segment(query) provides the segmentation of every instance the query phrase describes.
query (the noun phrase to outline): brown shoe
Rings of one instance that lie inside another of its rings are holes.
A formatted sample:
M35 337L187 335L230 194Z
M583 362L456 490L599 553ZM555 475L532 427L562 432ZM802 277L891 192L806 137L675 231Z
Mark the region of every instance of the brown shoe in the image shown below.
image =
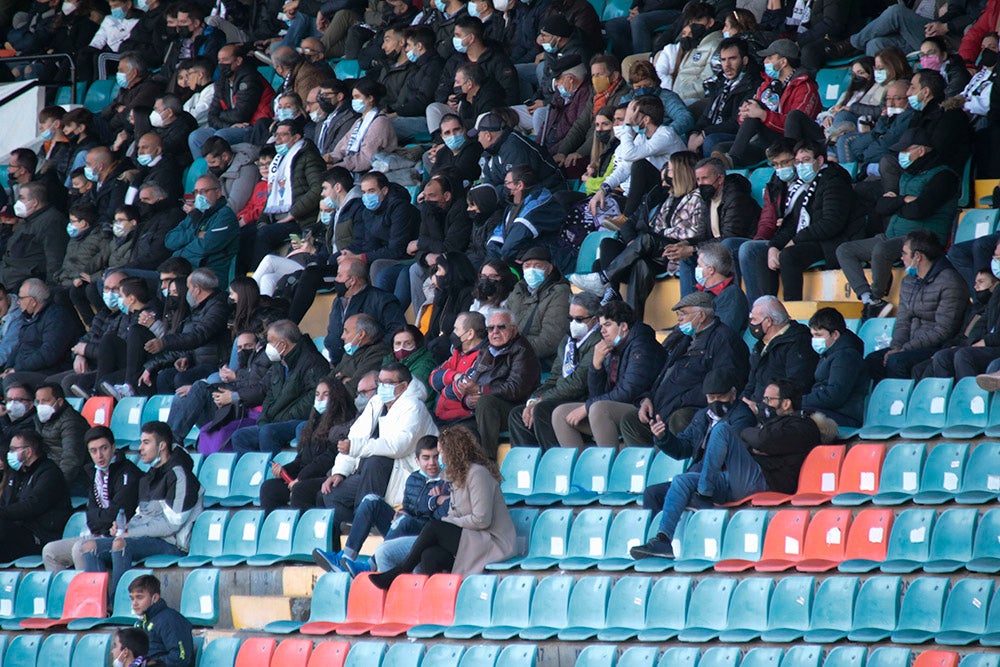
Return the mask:
M977 385L985 391L993 392L1000 391L1000 372L976 375L976 379Z

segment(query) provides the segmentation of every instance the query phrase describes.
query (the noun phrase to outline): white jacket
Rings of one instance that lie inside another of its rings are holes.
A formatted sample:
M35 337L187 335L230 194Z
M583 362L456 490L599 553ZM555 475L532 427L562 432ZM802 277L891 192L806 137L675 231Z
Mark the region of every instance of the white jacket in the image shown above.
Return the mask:
M122 43L130 37L133 28L139 22L139 18L132 18L118 19L108 15L102 21L90 44L91 48L101 49L105 47L114 52L118 52Z
M182 108L193 116L198 123L199 127L206 127L208 123L208 111L214 97L214 83L209 83L200 91L195 93L184 103Z
M349 432L350 450L348 455L338 454L331 475L341 474L346 478L357 471L361 459L373 456L383 456L396 459L384 498L391 506L401 505L407 477L418 468L414 454L417 441L425 435L438 435L438 429L424 402L428 393L420 381L411 381L404 392L394 401L384 416L379 417L384 407L377 395L371 399L365 409L352 425ZM372 438L376 417L379 425L379 437Z
M614 169L603 182L611 189L621 186L625 194L629 193L631 165L635 161L644 159L659 171L674 152L686 150L686 145L672 128L660 125L649 139L643 134L636 134L626 125L614 127L614 132L621 142L614 152Z
M722 31L714 31L707 34L695 49L684 56L674 81L673 90L689 106L694 103L705 99L704 81L715 77L711 62L722 39Z

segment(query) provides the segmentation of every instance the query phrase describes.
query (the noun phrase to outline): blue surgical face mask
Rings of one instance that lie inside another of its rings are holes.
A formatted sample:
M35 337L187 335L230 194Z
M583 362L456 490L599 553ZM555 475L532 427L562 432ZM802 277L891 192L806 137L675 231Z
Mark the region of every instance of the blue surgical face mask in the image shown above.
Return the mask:
M645 131L641 125L632 125L631 127L635 134L638 135L644 135Z
M679 324L679 329L684 335L689 336L693 336L695 332L695 328L692 322L688 321Z
M358 349L358 344L353 341L344 343L344 352L349 356L353 356Z
M393 401L395 398L395 386L390 384L379 383L377 389L377 395L383 404Z
M918 277L918 268L915 266L905 266L905 273L907 276Z
M328 404L328 399L314 399L314 409L317 413L322 415L326 411Z
M441 454L438 454L438 463L441 475L442 474L443 474L445 470L446 467Z
M352 99L351 104L353 110L357 113L364 113L365 109L365 104L363 100L359 99Z
M120 7L116 7L111 9L111 17L120 20L125 19L126 15L124 9Z
M148 11L148 4L147 0L135 0L132 5L137 9L144 12Z
M573 93L569 91L562 85L558 83L557 87L557 91L564 100L568 100L572 97Z
M544 281L546 277L545 271L542 268L525 268L523 272L525 281L532 290L537 289Z
M121 71L116 74L116 81L117 85L121 88L127 88L128 84L127 75Z
M197 305L194 295L190 292L187 292L185 296L188 306L192 309L196 307Z
M197 194L194 201L194 207L198 210L203 212L208 210L212 206L207 199L203 194Z
M124 297L119 296L118 301L118 306L121 312L127 315L129 312L129 308L124 301Z
M108 291L103 291L102 295L102 299L105 305L108 309L113 311L118 309L118 296L116 293Z
M612 347L617 348L617 347L620 343L622 341L622 337L621 334L617 334L612 343Z
M992 274L1000 280L1000 260L994 258L991 261L990 266Z
M434 0L434 7L440 12L444 13L446 9L446 4L444 0Z
M464 132L444 138L443 140L447 148L453 151L457 151L460 150L467 140Z
M288 153L289 147L287 143L281 144L275 144L275 149L278 156L283 156Z
M410 49L406 53L407 60L410 62L416 62L420 56Z
M94 182L98 182L99 175L89 166L85 166L84 169L85 176L89 181Z
M459 53L465 53L468 51L468 47L463 44L463 39L457 36L453 36L452 43L455 50Z
M556 50L556 46L549 42L542 43L543 50L547 53L554 53Z
M378 208L380 204L380 196L376 193L363 193L361 198L362 202L366 209L370 210L374 210Z
M469 16L473 17L478 18L480 17L480 13L476 2L468 2L467 9Z
M7 465L13 470L16 471L20 470L22 468L23 464L18 457L18 452L8 451L6 458Z
M885 83L887 79L887 70L883 69L874 69L874 79L876 83L881 84Z
M796 165L796 173L800 179L806 182L811 182L816 176L816 170L814 164L810 162L811 163L801 163Z
M770 62L764 62L764 71L766 75L773 79L778 79L780 75L780 71Z
M827 349L827 342L825 338L813 336L811 340L812 347L816 353L820 355L824 354Z
M330 197L326 197L323 199L323 203L326 208L332 209L336 209L337 204L336 200Z
M781 167L776 169L775 172L778 178L785 183L790 183L796 178L796 171L794 167L788 166L786 167Z
M911 107L915 110L919 111L923 109L925 105L919 99L918 95L908 95L908 102Z
M53 135L53 131L50 129L46 129L40 135L43 140L48 141L52 139Z
M694 272L694 276L697 283L704 286L705 284L704 269L700 266L696 266Z
M913 162L910 152L902 151L898 153L898 162L901 168L905 170L911 166Z
M728 39L732 37L733 33L730 31L725 30L724 29L723 34L724 39Z
M153 156L150 154L143 154L139 153L136 158L137 163L141 166L149 166L153 160Z
M329 225L332 223L333 215L332 211L320 211L320 219L321 223L325 225Z
M293 119L295 117L295 113L293 109L283 108L278 108L275 113L275 118L280 121L289 120Z
M79 236L82 231L77 227L71 223L68 223L66 229L67 233L70 238L75 238Z

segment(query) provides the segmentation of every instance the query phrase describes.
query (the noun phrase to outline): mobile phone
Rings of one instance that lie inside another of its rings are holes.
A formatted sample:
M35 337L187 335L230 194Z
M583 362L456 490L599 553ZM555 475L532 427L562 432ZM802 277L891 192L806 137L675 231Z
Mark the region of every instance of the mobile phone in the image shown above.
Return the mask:
M301 237L297 234L290 234L289 237L292 242L297 244L301 242Z

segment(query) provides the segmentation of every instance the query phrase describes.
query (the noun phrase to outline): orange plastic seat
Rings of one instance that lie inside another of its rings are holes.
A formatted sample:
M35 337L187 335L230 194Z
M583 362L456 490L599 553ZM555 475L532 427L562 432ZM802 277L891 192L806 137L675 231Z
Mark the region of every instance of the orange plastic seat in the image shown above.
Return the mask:
M816 513L811 520L806 535L802 558L795 566L799 572L822 572L834 569L843 561L847 539L852 518L852 512L848 509L824 509Z
M283 641L278 645L271 658L270 663L271 667L307 667L313 648L313 641L305 639L288 639Z
M408 620L403 623L391 623L389 608L392 604L392 589L387 597L383 623L372 628L369 633L374 636L397 636L406 632L412 626L425 624L445 626L451 626L454 620L457 597L462 579L461 575L441 573L432 576L424 582L415 621Z
M82 572L74 577L67 587L61 617L56 619L44 618L27 618L20 621L21 627L27 629L43 629L66 625L71 621L84 618L104 618L108 616L107 604L108 572L96 573Z
M959 654L956 652L946 651L928 650L919 654L914 661L912 667L957 667L959 662Z
M790 503L797 506L816 506L829 501L837 491L837 483L846 448L842 445L821 445L811 450L800 469L797 492L792 495L769 491L755 494L750 497L750 502L755 506L775 506Z
M343 641L320 641L314 648L307 664L307 667L343 667L350 649L350 643Z
M878 509L872 508L863 510L855 516L848 534L843 560L837 568L843 572L869 572L885 560L895 515L891 509Z
M782 510L777 513L769 524L765 536L761 559L752 565L759 572L777 572L786 570L791 568L802 559L804 541L810 518L809 510Z
M407 574L396 577L386 595L381 619L374 623L357 623L345 622L337 627L337 633L341 635L359 635L371 632L377 627L385 632L384 636L396 636L404 633L411 627L419 623L419 613L424 593L424 587L428 578L426 575Z
M348 597L346 617L344 623L339 623L319 621L307 623L300 628L300 633L308 635L324 635L336 632L340 632L342 627L347 626L353 627L359 624L364 624L368 627L381 623L385 601L386 593L372 584L367 573L361 573L353 580Z
M886 450L885 444L854 444L847 452L842 464L837 492L832 499L833 505L858 505L870 501L872 497L877 491Z
M272 657L275 652L277 644L277 640L272 638L249 638L242 643L237 654L234 667L270 667Z
M110 426L114 407L114 401L111 397L101 396L95 396L88 399L84 404L81 410L81 414L88 422L92 426L102 425L105 426Z

